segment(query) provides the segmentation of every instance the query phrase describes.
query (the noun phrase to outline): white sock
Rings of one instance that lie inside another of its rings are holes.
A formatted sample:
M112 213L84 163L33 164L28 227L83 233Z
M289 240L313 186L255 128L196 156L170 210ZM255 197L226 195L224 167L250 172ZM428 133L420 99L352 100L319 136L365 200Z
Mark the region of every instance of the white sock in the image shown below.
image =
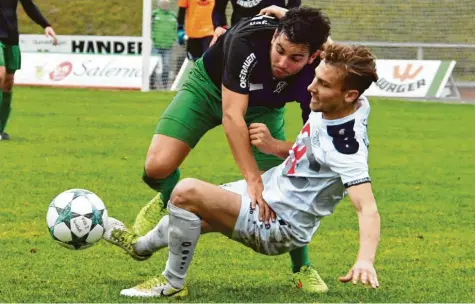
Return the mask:
M156 226L144 236L138 238L138 239L134 245L134 249L137 254L142 255L146 255L151 254L163 248L168 246L169 222L169 216L167 215L162 218Z
M201 229L201 221L198 216L188 211L175 206L170 201L168 205L169 217L169 255L164 273L163 274L174 288L181 288L184 284L184 280L191 261L194 254L195 248L199 238Z

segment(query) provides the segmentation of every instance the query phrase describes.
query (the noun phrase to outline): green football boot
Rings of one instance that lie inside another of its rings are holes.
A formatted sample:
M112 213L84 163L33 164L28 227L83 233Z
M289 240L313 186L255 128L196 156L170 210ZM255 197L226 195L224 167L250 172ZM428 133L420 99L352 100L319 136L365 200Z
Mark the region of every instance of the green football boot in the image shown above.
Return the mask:
M329 290L326 284L319 275L316 270L311 267L312 266L302 266L299 272L293 274L292 277L293 282L297 288L301 289L306 292L313 293L325 293Z
M159 222L162 217L167 214L167 209L160 193L158 193L151 201L140 210L133 225L132 230L136 235L142 236L146 234L156 226Z

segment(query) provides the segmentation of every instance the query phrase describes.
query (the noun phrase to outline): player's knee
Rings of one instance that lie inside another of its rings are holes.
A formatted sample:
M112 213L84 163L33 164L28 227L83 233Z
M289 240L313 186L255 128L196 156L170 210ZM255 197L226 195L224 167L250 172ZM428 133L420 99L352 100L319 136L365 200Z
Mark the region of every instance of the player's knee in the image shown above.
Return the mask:
M156 179L162 179L166 178L174 172L177 168L171 164L161 157L154 156L150 156L148 155L146 160L145 167L145 171L147 175L151 178Z
M3 92L11 92L13 87L14 81L14 76L9 74L7 74L4 78L2 82L2 86Z
M185 178L178 183L175 187L173 191L170 199L173 205L180 208L187 210L191 212L197 212L197 205L200 201L199 192L199 184L197 179L189 178Z
M1 84L3 88L3 83L5 80L6 75L6 71L5 67L0 67L0 86Z

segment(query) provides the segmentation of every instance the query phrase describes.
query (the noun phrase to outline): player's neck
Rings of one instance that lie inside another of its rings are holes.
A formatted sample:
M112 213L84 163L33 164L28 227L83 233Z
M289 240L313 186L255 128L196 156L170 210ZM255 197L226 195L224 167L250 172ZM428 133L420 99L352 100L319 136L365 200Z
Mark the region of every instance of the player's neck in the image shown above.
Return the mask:
M321 113L323 114L323 118L327 120L334 120L344 118L356 112L361 105L360 101L358 101L349 106L345 107L331 113Z

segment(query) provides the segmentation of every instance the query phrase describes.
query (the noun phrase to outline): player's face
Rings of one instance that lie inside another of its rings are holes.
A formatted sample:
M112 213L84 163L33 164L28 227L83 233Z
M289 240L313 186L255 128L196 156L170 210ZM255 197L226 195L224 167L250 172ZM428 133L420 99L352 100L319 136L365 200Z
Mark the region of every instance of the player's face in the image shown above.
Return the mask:
M270 53L272 74L274 78L281 79L294 75L301 71L305 65L312 62L316 56L310 56L307 45L301 44L294 44L289 41L284 33L279 34L275 34L272 40Z
M169 1L167 0L159 0L159 4L161 8L161 9L166 10L168 10L169 6Z
M342 68L326 64L325 61L321 61L315 71L315 77L312 83L308 86L308 90L311 94L311 98L310 107L312 111L318 112L322 112L327 116L326 118L331 119L346 115L341 115L352 106L353 102L358 96L358 91L354 90L342 90L343 83L345 78L345 73Z

